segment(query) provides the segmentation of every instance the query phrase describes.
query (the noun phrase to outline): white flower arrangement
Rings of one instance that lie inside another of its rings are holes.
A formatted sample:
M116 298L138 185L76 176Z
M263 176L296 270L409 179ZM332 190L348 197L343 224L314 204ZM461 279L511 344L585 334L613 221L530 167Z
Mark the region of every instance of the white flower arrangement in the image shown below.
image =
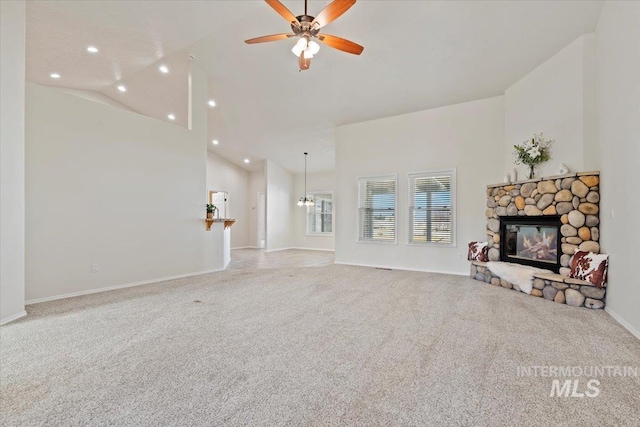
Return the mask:
M553 140L545 140L542 132L539 134L535 134L532 139L524 141L520 144L514 145L515 150L513 152L515 164L524 164L530 167L528 177L529 179L533 178L535 166L550 159L550 146Z

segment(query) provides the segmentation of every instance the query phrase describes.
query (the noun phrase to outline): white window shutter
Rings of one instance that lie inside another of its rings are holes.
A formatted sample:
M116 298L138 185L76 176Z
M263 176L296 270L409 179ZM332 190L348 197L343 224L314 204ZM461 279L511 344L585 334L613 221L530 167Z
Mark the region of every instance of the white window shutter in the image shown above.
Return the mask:
M358 178L358 210L359 214L358 241L365 242L389 242L394 243L396 240L396 176L369 177Z
M428 244L434 244L451 245L455 244L454 240L455 208L455 170L448 170L409 174L409 242L417 244L423 243Z

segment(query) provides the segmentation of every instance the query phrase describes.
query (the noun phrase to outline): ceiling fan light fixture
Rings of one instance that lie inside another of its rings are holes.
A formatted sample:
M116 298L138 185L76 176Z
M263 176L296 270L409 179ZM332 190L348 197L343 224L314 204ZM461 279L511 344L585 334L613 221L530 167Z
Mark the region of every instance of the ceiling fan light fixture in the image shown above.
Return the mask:
M300 48L297 43L292 49L291 51L293 52L296 57L300 57L304 49Z
M296 44L299 48L303 50L307 48L308 46L308 41L306 37L301 37Z
M313 41L309 41L307 48L308 49L310 50L312 55L314 55L318 53L320 49L320 45L314 41L312 40Z
M319 52L320 46L316 39L328 46L341 51L356 55L360 55L364 49L364 47L343 38L326 34L319 35L320 30L341 16L356 3L356 0L332 0L316 17L308 15L307 0L305 0L304 15L296 16L279 0L265 0L267 4L286 20L290 25L292 31L285 33L273 34L245 40L246 44L255 44L282 40L297 37L296 45L290 50L297 57L300 71L308 70L310 66L310 59Z
M292 52L298 57L306 50L308 49L308 43L309 43L306 37L301 37L297 42L292 49ZM307 57L306 55L305 53L305 57Z

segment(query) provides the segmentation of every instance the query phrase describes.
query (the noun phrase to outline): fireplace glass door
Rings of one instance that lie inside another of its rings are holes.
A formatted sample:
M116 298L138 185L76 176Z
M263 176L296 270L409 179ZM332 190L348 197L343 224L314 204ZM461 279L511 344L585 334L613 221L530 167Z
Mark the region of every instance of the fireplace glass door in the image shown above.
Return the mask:
M501 217L502 224L501 237L502 242L501 249L501 261L525 264L557 271L559 267L559 241L560 233L559 226L560 222L557 217L544 217L540 218L522 217Z

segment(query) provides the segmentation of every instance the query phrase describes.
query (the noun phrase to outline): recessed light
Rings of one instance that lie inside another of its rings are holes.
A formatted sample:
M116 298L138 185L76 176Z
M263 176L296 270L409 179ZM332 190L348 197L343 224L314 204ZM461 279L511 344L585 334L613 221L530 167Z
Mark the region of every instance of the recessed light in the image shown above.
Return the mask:
M56 73L52 73L51 72L50 77L54 79L58 79L62 76L60 74Z
M214 139L213 141L212 139L212 144L214 145L218 145L219 143L220 142L216 139Z
M159 66L160 73L161 72L165 74L167 74L169 71L168 67L166 65L163 65Z
M208 105L211 107L215 107L216 105L216 104L215 100L212 99L208 101Z
M89 46L88 48L87 46L87 51L91 53L97 53L98 51L98 49L94 46Z
M171 113L172 114L168 114L168 116L167 116L169 120L175 120L175 115Z
M244 163L250 163L250 160L247 158L245 158L244 161Z
M116 88L121 92L126 92L127 90L126 86L122 85L120 85Z

